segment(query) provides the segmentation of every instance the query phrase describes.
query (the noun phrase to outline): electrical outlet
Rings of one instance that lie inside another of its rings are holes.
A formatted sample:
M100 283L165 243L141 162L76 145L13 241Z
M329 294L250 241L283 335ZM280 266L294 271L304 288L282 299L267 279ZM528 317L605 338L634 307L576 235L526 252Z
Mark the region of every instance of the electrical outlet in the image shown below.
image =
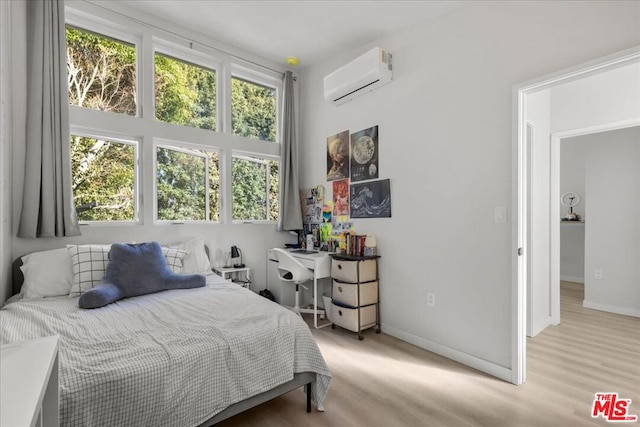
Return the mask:
M602 269L596 269L594 272L594 278L598 280L602 280L603 278L603 273Z
M428 292L430 293L427 293L427 305L431 306L435 306L435 295L436 294Z

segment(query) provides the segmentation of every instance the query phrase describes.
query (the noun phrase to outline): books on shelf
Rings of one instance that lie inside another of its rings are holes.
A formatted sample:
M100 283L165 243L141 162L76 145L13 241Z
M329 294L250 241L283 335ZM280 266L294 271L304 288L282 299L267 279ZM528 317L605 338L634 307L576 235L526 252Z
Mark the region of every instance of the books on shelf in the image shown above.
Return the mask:
M365 245L366 235L346 234L346 255L363 256L364 252Z

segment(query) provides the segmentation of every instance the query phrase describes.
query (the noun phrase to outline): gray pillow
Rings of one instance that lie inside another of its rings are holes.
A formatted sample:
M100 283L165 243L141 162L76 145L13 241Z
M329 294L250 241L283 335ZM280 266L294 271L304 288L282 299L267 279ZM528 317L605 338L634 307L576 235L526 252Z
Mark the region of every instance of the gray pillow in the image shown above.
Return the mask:
M156 241L138 244L125 244L117 243L112 245L109 255L109 261L101 284L83 293L79 300L79 308L98 308L124 298L153 293L171 289L183 289L201 287L205 286L205 277L197 274L183 275L173 273L168 267L160 246Z

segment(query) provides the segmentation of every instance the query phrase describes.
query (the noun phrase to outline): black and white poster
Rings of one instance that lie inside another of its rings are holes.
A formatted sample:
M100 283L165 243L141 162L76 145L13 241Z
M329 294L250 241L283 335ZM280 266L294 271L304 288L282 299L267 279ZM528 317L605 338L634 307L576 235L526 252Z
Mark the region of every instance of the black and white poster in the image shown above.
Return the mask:
M389 179L370 181L350 185L350 218L372 218L391 217L391 206L390 183Z
M350 141L350 172L351 182L364 180L377 179L379 175L378 135L378 125L351 134Z

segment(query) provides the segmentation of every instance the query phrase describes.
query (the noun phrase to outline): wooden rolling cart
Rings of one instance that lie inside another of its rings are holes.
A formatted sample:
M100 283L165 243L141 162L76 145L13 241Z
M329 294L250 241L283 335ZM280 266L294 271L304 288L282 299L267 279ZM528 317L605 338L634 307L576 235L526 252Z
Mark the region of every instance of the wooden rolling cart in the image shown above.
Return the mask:
M330 317L333 329L338 326L357 333L359 341L364 339L362 331L375 326L375 333L380 333L379 293L378 272L378 255L359 256L342 254L329 254L332 258L331 272L332 282L332 297Z

